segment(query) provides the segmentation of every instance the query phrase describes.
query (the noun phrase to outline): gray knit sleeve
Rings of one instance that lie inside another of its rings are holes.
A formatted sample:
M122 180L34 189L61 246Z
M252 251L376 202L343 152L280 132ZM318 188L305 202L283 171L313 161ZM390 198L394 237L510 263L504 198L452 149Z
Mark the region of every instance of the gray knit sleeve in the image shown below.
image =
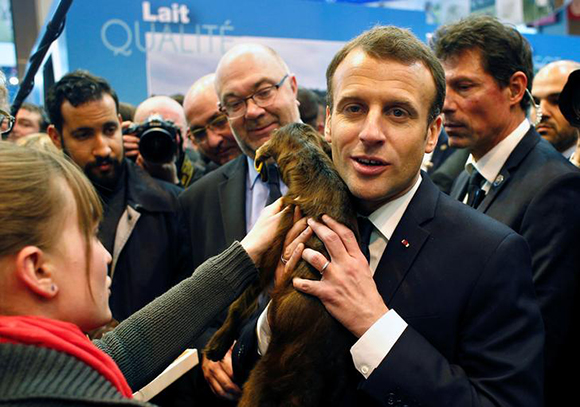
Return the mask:
M137 390L150 381L166 367L203 332L206 325L239 296L248 284L252 282L257 275L257 271L252 261L240 244L236 241L222 253L209 259L197 268L191 277L183 281L124 321L119 326L99 340L94 341L95 345L111 356L115 360L133 390Z

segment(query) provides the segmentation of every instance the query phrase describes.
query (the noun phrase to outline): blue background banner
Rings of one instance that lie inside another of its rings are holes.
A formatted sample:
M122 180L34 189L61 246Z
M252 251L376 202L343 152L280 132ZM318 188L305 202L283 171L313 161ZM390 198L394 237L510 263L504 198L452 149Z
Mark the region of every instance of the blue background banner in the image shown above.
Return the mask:
M109 80L118 93L121 100L137 104L152 93L185 93L193 81L214 69L218 58L234 44L246 38L254 40L261 38L271 44L300 44L300 40L309 45L308 51L293 56L283 55L300 82L316 88L324 75L329 59L329 50L337 49L341 44L377 24L391 24L411 29L423 42L437 26L426 24L425 12L360 6L346 3L332 4L303 0L252 0L238 1L222 0L204 1L184 0L180 1L152 0L109 0L89 1L74 1L67 17L66 28L60 46L63 51L52 57L62 59L57 63L65 70L86 69ZM580 59L580 39L564 36L526 35L535 50L534 61L537 67L556 59ZM319 65L319 73L311 73L313 64ZM307 68L302 62L309 62Z

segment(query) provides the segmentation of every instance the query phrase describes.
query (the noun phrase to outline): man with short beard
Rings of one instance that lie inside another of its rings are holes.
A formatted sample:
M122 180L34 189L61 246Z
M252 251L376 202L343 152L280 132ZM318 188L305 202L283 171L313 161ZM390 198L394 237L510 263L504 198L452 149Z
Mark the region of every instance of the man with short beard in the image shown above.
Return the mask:
M580 63L573 61L562 60L553 62L548 64L538 71L534 78L532 89L532 93L536 104L540 107L539 112L535 112L539 117L539 121L536 125L536 129L541 136L552 144L566 159L570 158L576 147L576 142L578 138L579 130L572 126L564 117L559 108L558 103L560 94L571 72L580 68Z
M188 273L180 274L180 270L189 270L182 263L181 249L182 245L178 224L178 204L174 185L154 180L129 160L124 159L120 116L118 112L118 99L116 93L104 79L96 77L85 71L76 71L66 75L49 90L45 103L51 122L47 131L56 146L64 151L84 172L95 187L104 203L104 217L99 227L98 235L103 244L113 257L109 272L112 279L110 306L115 320L123 320L180 281Z

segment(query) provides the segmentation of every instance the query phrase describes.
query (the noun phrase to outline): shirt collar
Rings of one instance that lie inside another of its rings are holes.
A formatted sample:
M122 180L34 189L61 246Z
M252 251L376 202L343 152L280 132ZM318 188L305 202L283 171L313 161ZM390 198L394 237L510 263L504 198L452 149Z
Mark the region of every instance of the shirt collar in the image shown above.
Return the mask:
M574 152L575 152L576 148L576 144L575 142L572 146L563 152L561 154L568 160L569 160Z
M388 240L391 238L396 228L407 208L411 200L417 191L422 181L421 175L419 175L418 179L410 190L401 196L393 200L386 203L369 215L369 219L380 233Z
M247 186L248 184L250 190L252 190L253 189L255 184L259 178L259 174L254 165L254 160L247 156L246 157L248 164L248 171Z
M484 177L487 182L493 183L512 152L530 128L530 124L526 117L517 128L476 162L471 154L469 157L465 165L466 170L470 175L474 168Z

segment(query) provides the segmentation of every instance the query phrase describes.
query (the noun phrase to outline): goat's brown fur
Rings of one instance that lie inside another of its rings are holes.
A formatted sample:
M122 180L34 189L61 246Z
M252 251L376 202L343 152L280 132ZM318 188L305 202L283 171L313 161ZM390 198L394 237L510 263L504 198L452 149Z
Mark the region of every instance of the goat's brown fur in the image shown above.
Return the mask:
M268 317L272 333L268 350L253 369L245 385L239 406L310 406L335 405L344 386L350 358L348 350L355 339L335 319L331 317L318 299L298 292L292 287L292 277L320 279L320 273L304 261L300 261L291 274L285 275L272 291ZM290 124L280 129L256 153L256 167L264 170L260 173L265 176L265 162L272 158L278 163L282 178L289 189L283 200L283 206L299 206L303 216L319 219L323 214L327 214L357 232L356 216L348 189L336 171L329 156L330 148L320 135L309 126L302 124ZM260 261L260 282L248 288L230 308L227 320L211 339L204 352L211 360L221 360L236 338L240 327L257 307L257 300L259 293L271 286L287 232L293 226L293 211L286 211L271 248ZM314 235L305 245L329 257L324 244Z

